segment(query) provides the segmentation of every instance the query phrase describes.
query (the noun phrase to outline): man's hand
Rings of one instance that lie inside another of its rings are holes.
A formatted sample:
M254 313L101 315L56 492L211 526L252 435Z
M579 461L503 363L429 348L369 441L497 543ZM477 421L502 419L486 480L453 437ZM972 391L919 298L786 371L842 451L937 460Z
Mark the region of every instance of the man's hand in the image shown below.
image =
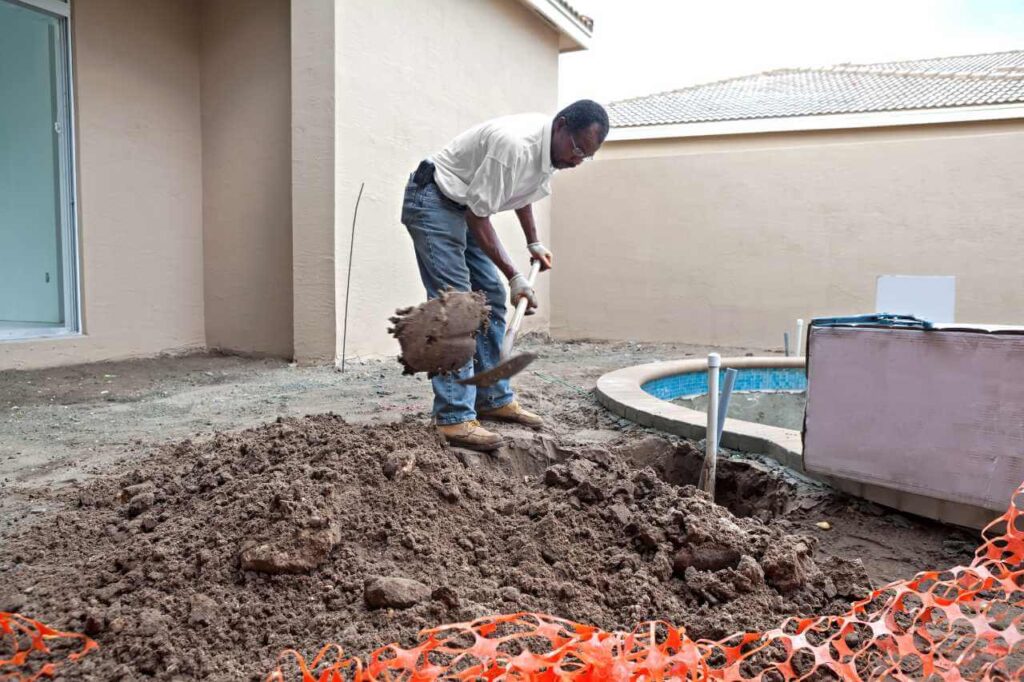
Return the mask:
M533 259L540 261L542 272L552 268L552 254L550 250L546 248L544 244L538 241L533 243L528 244L528 249Z
M525 296L528 301L526 312L527 316L535 313L538 304L534 288L530 285L528 280L522 273L518 273L509 280L510 295L510 299L513 305L517 304L520 298Z

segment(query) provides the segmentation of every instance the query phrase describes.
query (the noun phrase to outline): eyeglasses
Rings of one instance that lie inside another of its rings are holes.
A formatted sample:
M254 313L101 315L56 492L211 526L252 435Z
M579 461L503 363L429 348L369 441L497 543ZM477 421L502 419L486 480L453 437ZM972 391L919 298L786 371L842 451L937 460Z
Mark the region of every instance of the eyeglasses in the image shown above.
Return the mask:
M593 155L587 155L583 149L579 147L574 138L571 132L567 130L566 131L570 138L571 142L573 146L573 155L585 161L593 159Z

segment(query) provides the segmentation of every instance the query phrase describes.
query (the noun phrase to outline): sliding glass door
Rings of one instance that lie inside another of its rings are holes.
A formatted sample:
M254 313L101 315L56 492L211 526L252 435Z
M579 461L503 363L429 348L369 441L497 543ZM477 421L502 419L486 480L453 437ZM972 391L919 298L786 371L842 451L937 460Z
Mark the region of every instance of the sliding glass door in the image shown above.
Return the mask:
M75 237L67 5L59 0L0 0L0 341L37 336L72 333L79 331L77 269Z

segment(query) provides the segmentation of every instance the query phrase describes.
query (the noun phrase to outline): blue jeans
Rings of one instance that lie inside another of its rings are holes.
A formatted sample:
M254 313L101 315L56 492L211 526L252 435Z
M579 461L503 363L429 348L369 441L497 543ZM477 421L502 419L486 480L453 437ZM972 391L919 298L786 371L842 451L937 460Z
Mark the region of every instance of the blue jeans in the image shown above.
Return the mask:
M489 387L462 386L456 382L494 366L500 360L500 349L506 328L506 290L496 267L479 246L470 233L462 211L431 182L420 188L410 180L405 189L401 220L412 236L421 278L429 299L435 298L448 287L460 291L483 291L490 309L488 329L477 336L475 357L456 372L435 376L432 380L434 395L433 413L437 424L454 424L476 419L477 411L496 409L512 402L515 398L508 380L502 380Z

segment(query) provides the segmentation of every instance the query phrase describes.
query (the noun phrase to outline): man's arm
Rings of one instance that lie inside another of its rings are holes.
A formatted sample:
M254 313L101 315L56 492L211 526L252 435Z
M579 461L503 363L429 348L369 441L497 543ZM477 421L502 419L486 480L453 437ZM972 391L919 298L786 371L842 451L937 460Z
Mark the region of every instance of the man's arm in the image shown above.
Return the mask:
M532 210L532 203L515 210L518 219L527 242L528 248L532 256L541 262L541 270L546 271L552 267L552 254L540 241L537 235L536 227Z
M489 218L476 216L472 211L467 209L465 213L466 222L474 238L483 251L495 264L507 279L511 280L517 273L516 268L510 259L501 242Z
M513 304L517 303L520 297L525 296L529 301L526 313L531 315L537 306L537 302L534 290L525 276L518 272L506 252L489 218L477 216L468 208L465 212L465 218L470 231L479 246L505 276L509 280L510 298Z

